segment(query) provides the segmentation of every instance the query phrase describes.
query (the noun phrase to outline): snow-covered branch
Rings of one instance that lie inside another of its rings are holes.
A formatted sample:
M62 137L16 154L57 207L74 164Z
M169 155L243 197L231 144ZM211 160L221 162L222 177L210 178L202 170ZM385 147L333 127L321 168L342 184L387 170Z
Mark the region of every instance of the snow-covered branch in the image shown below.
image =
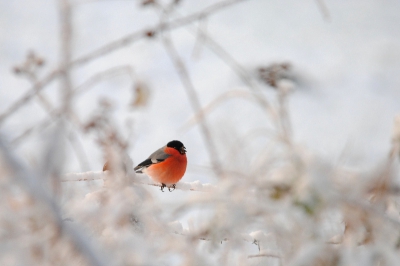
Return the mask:
M61 182L86 181L101 180L105 180L110 177L110 174L107 170L106 172L100 171L87 171L89 172L75 173L69 173L64 176L61 180ZM193 191L208 192L212 191L215 187L209 183L203 184L199 181L188 182L184 182L180 181L176 185L175 189L186 191ZM156 186L161 187L161 184L153 181L148 177L144 175L132 174L130 177L132 182L135 184L140 184L152 186Z

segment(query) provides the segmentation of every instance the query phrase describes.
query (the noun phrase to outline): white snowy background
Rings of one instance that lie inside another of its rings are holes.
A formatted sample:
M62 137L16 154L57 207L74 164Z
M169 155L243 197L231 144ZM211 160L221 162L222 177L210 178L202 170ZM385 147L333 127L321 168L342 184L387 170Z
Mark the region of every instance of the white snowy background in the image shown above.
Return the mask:
M386 159L391 148L392 129L395 116L400 114L400 2L394 0L306 1L284 0L263 1L249 0L226 7L199 21L169 31L172 40L187 69L202 106L206 106L222 94L231 91L250 92L247 85L218 54L214 53L198 33L197 27L201 28L208 38L215 42L249 74L268 100L275 104L276 91L259 80L256 68L284 62L290 63L295 77L293 90L288 97L288 109L295 146L330 165L345 167L357 172L368 171L377 167ZM74 98L73 109L84 125L99 111L99 102L105 99L111 103L110 119L123 139L129 139L128 154L136 165L155 150L174 139L182 140L188 151L188 168L182 182L217 183L218 179L213 172L207 147L198 123L191 123L194 111L172 62L163 44L161 33L151 37L141 39L72 69L72 84L75 89L97 73L122 66L124 70L106 75L89 86L85 92ZM13 72L13 67L22 63L30 51L43 58L45 63L38 73L39 80L58 67L61 52L59 9L57 1L16 0L0 2L0 53L2 57L0 65L0 114L4 113L23 95L31 89L32 83ZM256 133L263 129L272 129L270 119L255 103L239 97L219 101L214 109L205 114L223 168L245 174L252 171L251 167L259 165L263 153L270 154L276 150L265 135ZM72 0L72 60L77 59L129 34L159 24L161 11L152 6L142 6L140 1L106 1ZM83 165L67 141L62 173L101 171L105 160L105 152L98 144L96 134L83 132L69 125L74 130L85 159ZM0 131L4 139L11 142L26 130L48 119L48 114L34 98L0 123ZM53 134L54 126L38 128L11 148L21 159L34 168L42 164L47 142ZM196 192L180 191L161 193L158 187L144 186L145 190L153 196L161 209L189 199ZM170 15L169 20L193 14L217 2L182 0ZM62 185L66 192L61 200L68 205L68 197L84 187L80 197L102 186L100 182L88 187L74 181ZM42 91L53 106L59 106L62 100L58 82L53 82ZM134 89L139 82L148 89L149 98L142 107L130 105L136 96ZM192 221L202 224L195 208L178 219L186 228ZM166 265L174 265L180 259L173 257L166 260ZM361 253L353 257L358 262L365 258ZM249 254L256 254L256 247L249 248Z

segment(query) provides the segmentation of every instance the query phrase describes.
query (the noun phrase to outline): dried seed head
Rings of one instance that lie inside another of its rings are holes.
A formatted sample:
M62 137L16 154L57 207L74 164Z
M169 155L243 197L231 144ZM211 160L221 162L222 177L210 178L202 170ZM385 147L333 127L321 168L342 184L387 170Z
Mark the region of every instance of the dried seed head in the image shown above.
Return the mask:
M154 37L155 33L155 31L150 30L146 32L146 36L150 38L153 37Z
M280 80L284 79L291 80L291 75L290 73L291 67L290 63L285 62L283 63L274 63L268 66L264 67L259 67L258 70L258 75L261 80L267 84L274 88L278 88L278 84Z

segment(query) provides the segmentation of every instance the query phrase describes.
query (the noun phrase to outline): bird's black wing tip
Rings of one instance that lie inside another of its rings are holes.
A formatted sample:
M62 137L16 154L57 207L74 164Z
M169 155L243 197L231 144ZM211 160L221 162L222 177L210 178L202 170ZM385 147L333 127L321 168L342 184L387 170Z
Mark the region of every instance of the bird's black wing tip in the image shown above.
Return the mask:
M144 173L142 172L143 168L144 168L154 163L150 160L152 159L146 159L146 160L139 164L135 167L134 168L135 172L138 173Z

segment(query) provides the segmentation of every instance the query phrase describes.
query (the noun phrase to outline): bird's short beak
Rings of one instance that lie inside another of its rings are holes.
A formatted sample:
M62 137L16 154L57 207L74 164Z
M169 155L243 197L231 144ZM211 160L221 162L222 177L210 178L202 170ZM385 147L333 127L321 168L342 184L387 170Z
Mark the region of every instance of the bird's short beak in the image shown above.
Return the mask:
M181 155L182 154L185 154L186 152L186 148L183 146L180 150Z

